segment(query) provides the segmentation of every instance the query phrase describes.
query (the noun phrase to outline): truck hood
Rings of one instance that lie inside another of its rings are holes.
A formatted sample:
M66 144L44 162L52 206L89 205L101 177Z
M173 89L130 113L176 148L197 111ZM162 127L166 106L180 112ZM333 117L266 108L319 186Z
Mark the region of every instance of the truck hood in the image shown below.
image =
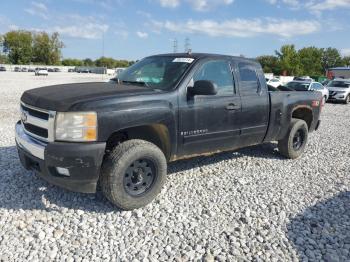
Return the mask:
M117 85L113 83L97 82L91 82L87 83L79 83L55 85L28 90L23 93L21 100L23 103L44 109L63 112L68 111L70 107L79 103L107 98L122 96L126 96L148 94L156 91L147 87L130 85Z

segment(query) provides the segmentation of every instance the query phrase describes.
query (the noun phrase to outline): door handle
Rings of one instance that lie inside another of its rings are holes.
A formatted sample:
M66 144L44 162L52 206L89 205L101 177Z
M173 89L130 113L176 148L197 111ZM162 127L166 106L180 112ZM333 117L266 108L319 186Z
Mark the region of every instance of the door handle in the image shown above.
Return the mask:
M240 106L233 103L231 103L226 106L226 110L239 110L240 108Z

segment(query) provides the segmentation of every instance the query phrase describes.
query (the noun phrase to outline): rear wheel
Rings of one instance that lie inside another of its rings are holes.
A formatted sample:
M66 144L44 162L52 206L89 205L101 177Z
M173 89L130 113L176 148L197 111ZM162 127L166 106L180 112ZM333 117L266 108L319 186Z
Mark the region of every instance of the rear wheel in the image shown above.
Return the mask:
M296 119L292 119L288 131L286 135L282 140L278 141L278 148L281 154L286 157L292 159L294 159L300 157L304 151L307 143L308 137L308 127L305 121L304 120Z
M152 201L160 192L166 180L167 166L166 160L162 151L155 145L146 141L140 140L129 140L115 147L110 154L106 156L102 164L101 177L101 187L103 192L107 199L120 208L124 210L132 210L146 205Z

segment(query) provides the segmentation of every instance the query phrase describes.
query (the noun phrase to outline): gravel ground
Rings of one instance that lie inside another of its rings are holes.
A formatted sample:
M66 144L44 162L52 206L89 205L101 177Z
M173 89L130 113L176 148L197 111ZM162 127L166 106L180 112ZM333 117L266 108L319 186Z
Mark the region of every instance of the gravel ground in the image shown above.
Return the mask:
M295 160L284 160L278 153L274 143L216 155L212 157L202 157L170 164L167 184L159 197L147 207L131 212L122 212L114 208L101 194L87 195L69 192L48 184L22 168L17 156L14 140L14 125L19 117L19 97L24 90L39 86L57 83L101 80L101 76L58 73L36 78L29 73L0 73L0 133L0 261L83 261L100 260L144 261L187 260L226 261L350 261L350 139L350 106L339 104L327 104L323 111L321 129L311 135L307 151L302 158Z

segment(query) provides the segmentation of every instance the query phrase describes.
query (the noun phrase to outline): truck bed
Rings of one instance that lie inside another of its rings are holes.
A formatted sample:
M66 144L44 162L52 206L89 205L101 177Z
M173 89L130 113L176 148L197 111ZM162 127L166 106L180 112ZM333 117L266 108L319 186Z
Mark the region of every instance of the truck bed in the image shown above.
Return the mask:
M320 113L322 104L321 106L322 95L320 92L304 91L269 91L270 109L269 122L269 126L265 137L264 142L275 141L282 139L285 135L289 127L294 110L300 108L307 108L311 109L313 113L313 117L312 121L309 126L309 131L311 132L315 130ZM316 107L311 103L314 101L320 101L320 106Z

